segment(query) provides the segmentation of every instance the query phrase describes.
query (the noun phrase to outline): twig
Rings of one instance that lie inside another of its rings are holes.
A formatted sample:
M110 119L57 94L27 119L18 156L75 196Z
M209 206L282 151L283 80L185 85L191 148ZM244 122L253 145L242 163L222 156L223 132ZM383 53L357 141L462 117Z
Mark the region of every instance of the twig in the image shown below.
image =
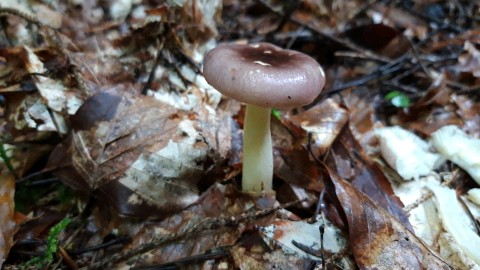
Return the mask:
M475 95L480 96L480 86L476 85L472 86L468 86L460 83L458 82L447 80L446 83L447 86L458 89L459 90L455 90L456 95L457 94L468 95Z
M116 264L132 257L140 255L158 248L164 245L181 239L193 234L208 230L225 227L234 227L243 222L246 222L267 216L279 210L293 206L306 201L306 199L302 199L281 205L281 206L273 208L261 210L254 213L245 213L238 216L233 216L214 218L205 219L189 228L184 231L167 235L156 237L151 241L133 249L117 254L112 255L108 258L92 264L88 269L113 269L112 267Z
M404 211L408 214L414 209L421 205L423 203L428 200L433 196L433 192L431 191L426 191L418 198L412 203L404 207Z
M322 100L324 96L331 96L331 95L342 91L349 88L356 87L367 84L369 82L383 78L404 68L404 65L409 56L409 53L407 53L402 56L391 62L380 67L376 70L370 73L355 79L355 80L344 83L332 89L325 90L310 104L304 107L305 109L309 109Z
M225 247L221 247L217 249L204 252L206 253L197 254L183 258L170 262L161 264L146 266L134 267L130 270L145 270L164 269L168 269L171 267L177 269L183 265L190 265L195 262L209 260L216 259L224 257L231 255Z
M291 18L291 16L295 10L296 10L300 7L301 1L297 1L293 0L295 1L284 1L284 13L281 19L281 20L277 26L276 29L269 33L268 35L272 35L281 31L281 30L285 25Z
M155 59L154 64L151 70L147 81L144 85L141 91L142 96L143 95L147 95L148 90L149 90L151 85L153 81L155 76L156 70L160 63L160 61L163 55L162 54L162 50L164 46L165 40L166 39L162 39L159 44L157 51L157 55Z
M97 251L101 249L104 249L113 245L122 244L132 241L131 240L129 237L120 237L110 241L93 246L87 247L82 249L74 250L68 250L68 253L73 255L77 255L93 251Z
M35 24L39 26L45 26L50 28L52 28L47 25L45 25L38 20L34 15L26 13L17 9L8 7L4 7L0 6L0 14L11 14L22 18L28 22L31 23Z
M369 50L360 47L355 44L349 40L338 37L333 36L329 34L325 33L311 25L307 25L301 21L293 17L290 17L290 21L291 21L298 25L302 26L307 29L315 33L319 36L332 41L350 49L354 51L360 52L366 55L371 58L384 63L388 63L391 62L391 59L381 56ZM264 0L256 0L261 4L268 8L272 12L279 16L283 16L283 14L275 9L272 5L268 3Z
M404 92L412 94L416 94L421 93L421 90L415 87L402 84L395 80L391 80L393 81L383 81L379 84L382 86L385 86L389 88L393 88L398 89Z
M420 57L417 46L414 44L410 38L407 38L408 41L412 50L412 52L414 57L417 61L424 72L433 80L433 76L430 71L430 70L427 69Z
M446 21L445 22L437 18L416 11L406 6L405 1L397 1L402 9L408 12L413 15L418 17L430 23L438 24L436 25L441 28L442 27L448 28L452 31L458 34L461 33L465 32L464 28L453 23Z

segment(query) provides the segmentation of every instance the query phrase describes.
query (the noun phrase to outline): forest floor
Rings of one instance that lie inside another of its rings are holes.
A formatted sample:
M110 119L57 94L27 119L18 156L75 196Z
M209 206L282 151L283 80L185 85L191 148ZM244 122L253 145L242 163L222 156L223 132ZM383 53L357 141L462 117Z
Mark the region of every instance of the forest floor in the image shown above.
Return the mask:
M480 2L471 0L353 1L193 0L173 1L151 0L87 0L83 1L33 0L1 0L0 7L0 264L3 269L480 269L480 75ZM222 42L248 43L265 42L307 54L320 63L327 77L324 89L311 104L298 108L273 110L271 121L274 161L273 191L261 197L241 191L242 143L245 105L221 94L206 82L201 71L205 54Z

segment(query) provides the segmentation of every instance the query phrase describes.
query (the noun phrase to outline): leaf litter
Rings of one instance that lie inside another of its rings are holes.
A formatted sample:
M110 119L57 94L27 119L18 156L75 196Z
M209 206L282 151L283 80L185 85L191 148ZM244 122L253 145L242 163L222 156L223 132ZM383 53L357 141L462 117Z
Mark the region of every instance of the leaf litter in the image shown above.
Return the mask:
M292 2L270 1L95 1L32 1L8 0L0 3L0 63L1 145L9 153L2 155L0 264L6 269L16 269L35 257L45 268L138 269L153 267L160 269L383 269L387 268L479 269L478 251L466 244L467 240L478 241L479 212L476 177L478 163L475 158L449 154L445 163L406 173L400 167L413 161L420 151L402 152L405 148L415 149L401 134L408 132L421 142L422 151L435 151L425 145L448 125L465 139L457 143L447 135L436 155L451 152L457 145L470 142L476 145L480 136L479 113L479 7L475 1L414 2L312 1ZM306 53L317 59L325 69L328 85L313 104L291 110L278 110L272 121L275 167L274 196L255 198L240 192L241 140L244 112L243 105L220 94L206 83L201 73L202 57L219 42L266 41ZM51 229L59 226L62 220L69 220L53 244L45 244ZM387 97L396 92L403 100L400 107ZM397 138L388 146L390 138L380 130L392 131ZM55 255L44 261L45 254Z

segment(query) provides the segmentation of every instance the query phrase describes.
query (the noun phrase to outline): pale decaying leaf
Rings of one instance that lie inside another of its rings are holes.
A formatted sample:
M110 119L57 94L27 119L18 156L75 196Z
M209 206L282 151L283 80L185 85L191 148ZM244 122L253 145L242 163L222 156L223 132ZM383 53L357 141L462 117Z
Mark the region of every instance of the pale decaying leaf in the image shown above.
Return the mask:
M320 242L322 239L320 235L320 226L324 226L323 241L323 247L326 258L329 258L331 255L339 253L346 248L347 241L342 233L337 227L333 226L330 222L319 217L315 223L308 223L304 221L276 220L270 225L265 227L260 228L260 232L264 240L273 250L275 246L280 246L283 251L287 254L292 254L304 258L308 258L314 260L321 260L321 249L322 245ZM294 244L294 241L303 245L316 252L315 254L307 253Z
M7 257L10 249L13 244L13 239L15 226L14 215L14 204L15 182L13 175L3 174L0 177L0 269L2 265Z
M61 81L52 79L44 75L35 75L35 85L39 91L40 95L45 99L49 108L57 112L67 111L68 115L73 115L84 102L73 93L69 93L68 89L64 85ZM25 66L27 71L34 74L44 74L48 71L45 67L43 63L31 48L25 46L24 49L27 54Z
M290 254L285 254L283 250L277 249L270 251L264 250L261 246L257 245L248 250L247 248L239 246L235 246L231 249L230 253L235 263L235 265L227 269L307 269L312 262Z
M10 118L14 124L16 128L20 130L26 127L38 129L36 130L41 131L56 131L57 129L56 125L57 125L60 133L67 133L67 127L64 119L59 113L55 112L49 113L48 108L42 101L38 95L29 95L23 99L19 105L14 112L10 115ZM52 119L53 116L56 119Z
M69 131L64 117L67 115L72 115L76 112L83 102L82 94L76 89L65 85L64 79L56 78L50 75L50 72L37 54L42 52L47 54L45 61L61 61L56 59L52 60L53 57L47 53L56 54L52 51L46 50L34 50L26 46L21 46L16 48L0 50L0 54L7 59L5 69L10 81L10 86L4 88L0 88L0 92L5 92L7 100L9 98L8 94L22 93L24 97L21 101L11 102L8 112L7 117L14 127L19 130L26 128L33 128L39 131L56 131L65 134ZM25 93L22 85L28 85L39 92Z
M194 122L187 119L178 122L178 129L173 132L176 134L181 134L186 139L176 142L170 139L165 147L153 153L141 154L138 158L119 180L119 182L132 190L142 198L151 201L152 204L167 205L172 198L171 193L176 194L177 203L181 205L189 205L195 202L198 198L198 191L195 186L188 182L197 182L193 179L199 179L203 172L203 162L207 154L208 147L199 147L198 142L202 142L203 138L194 127ZM129 203L135 203L130 200Z
M202 105L212 114L216 114L215 109L218 105L222 97L222 94L208 84L203 76L199 74L188 65L183 65L179 70L181 76L192 83L192 85L185 86L176 73L160 67L158 69L162 73L166 73L169 79L168 81L173 84L179 89L185 91L185 93L179 93L179 91L170 91L163 86L155 91L150 90L147 94L153 96L158 100L171 106L181 110L191 110ZM198 48L191 53L199 55Z
M210 0L206 3L201 1L187 0L183 0L179 1L171 1L179 6L183 7L183 16L189 16L189 21L195 25L201 30L207 29L215 36L218 34L217 29L217 24L215 20L221 16L219 12L221 9L222 1L218 0Z

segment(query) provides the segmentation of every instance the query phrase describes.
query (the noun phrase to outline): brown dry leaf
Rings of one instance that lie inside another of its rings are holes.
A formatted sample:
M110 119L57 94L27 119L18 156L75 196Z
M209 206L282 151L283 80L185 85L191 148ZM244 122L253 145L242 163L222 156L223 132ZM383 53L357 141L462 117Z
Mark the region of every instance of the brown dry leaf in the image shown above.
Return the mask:
M52 49L39 50L34 50L26 46L19 46L21 47L0 50L0 56L5 59L6 65L2 67L3 71L4 79L7 83L5 87L0 87L0 92L4 94L8 102L7 119L15 129L20 130L28 128L33 128L39 131L57 131L61 133L67 133L68 129L64 117L69 115L73 115L83 102L84 97L65 71L68 67L67 60L56 51Z
M378 107L376 100L367 100L358 94L359 90L358 88L353 94L349 92L344 95L343 100L349 112L349 120L352 130L352 132L356 138L360 140L362 134L364 134L372 130L374 126L376 119L375 109L377 105Z
M174 234L183 232L203 222L211 222L214 226L216 217L217 218L239 215L251 207L251 201L234 188L233 185L225 185L217 184L212 186L199 198L198 202L179 212L159 222L150 222L138 224L137 221L127 222L122 222L119 228L119 232L123 235L128 235L134 233L131 244L124 248L126 250L133 249L150 242L154 239L170 236ZM213 229L201 232L186 235L184 241L177 241L160 246L156 249L147 253L139 260L135 260L136 265L147 265L167 263L194 255L200 254L219 247L228 247L234 244L245 230L246 226L242 226L213 227Z
M458 71L471 73L474 77L479 78L480 78L480 50L477 49L476 45L479 45L471 42L467 40L464 45L464 54L460 56L459 61L457 67Z
M3 144L6 149L15 173L16 177L22 177L26 175L38 162L42 162L48 158L48 156L53 148L54 147L46 144L29 144L23 145L7 144ZM2 168L0 170L5 169L3 172L7 171L7 168ZM18 139L22 140L22 138L14 138Z
M323 29L327 33L331 33L342 29L337 29L345 26L351 18L353 18L357 13L362 4L362 1L315 1L309 0L305 2L304 0L306 9L300 9L292 16L296 19L308 25L315 26L316 29Z
M427 23L415 16L396 7L387 6L382 3L375 3L372 7L368 12L371 17L376 19L377 22L382 21L380 22L385 23L400 29L406 29L406 35L415 37L421 39L425 37L428 31L428 27Z
M451 99L452 91L446 84L446 79L444 75L440 75L432 83L429 90L424 93L422 97L410 106L408 110L403 111L399 110L395 122L398 125L402 125L408 129L415 130L424 135L429 135L436 130L447 125L464 125L462 120L455 111L456 106Z
M297 127L300 127L305 131L311 135L310 142L315 150L319 152L315 154L321 155L325 154L339 134L347 122L348 120L348 113L346 109L342 107L332 99L326 99L326 100L311 108L295 115L290 114L285 117L292 123L287 125L289 126L293 125ZM306 133L302 135L306 137Z
M363 193L358 191L354 186L343 179L325 165L320 165L326 174L325 184L327 188L327 194L340 206L348 225L350 244L353 255L360 269L451 269L449 265L442 260L435 254L418 238L407 228L394 217L377 204L370 199Z
M286 195L298 187L311 191L315 191L319 192L322 188L321 184L316 179L318 174L315 164L309 160L308 153L301 144L306 136L304 131L287 120L283 118L285 125L292 127L288 128L275 118L272 118L271 124L273 145L274 145L274 170L275 176L286 182L288 187L282 187L277 193L277 200L284 202L295 200ZM297 138L292 134L296 133L301 137Z
M49 233L50 228L62 220L67 215L64 213L60 213L47 210L40 210L34 213L38 215L34 218L23 217L22 224L15 236L15 240L17 243L15 247L19 249L19 250L30 249L30 250L35 246L43 249L40 244L36 245L28 244L28 242L37 239L46 239Z
M464 123L463 128L467 133L472 134L480 134L480 103L472 98L466 95L455 95L455 94L450 97L455 103L459 107L456 113L460 116Z
M283 180L287 184L280 186L277 190L277 199L281 202L285 202L312 197L323 189L323 185L319 179L321 174L318 169L314 161L310 158L309 154L304 145L306 144L309 136L311 146L317 156L324 154L329 148L349 118L346 111L330 98L307 110L294 114L290 111L286 112L280 124L275 118L272 118L272 134L275 151L275 176ZM304 203L302 207L307 208L311 205Z
M303 259L291 254L287 254L279 247L271 252L260 243L250 248L240 246L236 246L232 249L231 254L235 264L233 269L307 269L310 265L311 261L307 259Z
M384 24L378 23L372 23L370 24L362 25L350 28L344 32L347 37L359 45L366 48L374 51L378 51L384 48L396 37L401 34L398 30L394 28Z
M9 174L2 174L0 177L0 268L1 268L13 244L13 238L15 229L14 208L15 179L13 175Z
M121 214L140 216L161 216L178 211L195 202L199 195L198 186L205 175L210 148L200 133L195 117L179 111L150 97L121 93L122 89L116 89L98 94L89 99L72 119L73 132L64 144L58 146L51 156L48 167L56 169L56 173L65 183L86 191L94 190L99 197L115 207Z
M362 148L351 132L348 123L342 130L337 139L332 146L330 153L327 157L326 163L333 171L333 168L340 177L348 181L356 188L363 193L393 216L397 218L405 227L411 230L411 226L403 209L403 205L399 198L394 193L390 183L379 167L374 163L370 159L364 152Z

